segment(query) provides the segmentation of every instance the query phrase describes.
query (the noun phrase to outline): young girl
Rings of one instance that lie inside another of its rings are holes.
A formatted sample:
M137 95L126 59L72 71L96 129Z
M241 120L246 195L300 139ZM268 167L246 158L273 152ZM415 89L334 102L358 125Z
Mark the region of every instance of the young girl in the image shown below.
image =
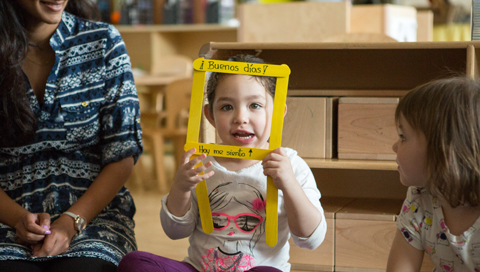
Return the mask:
M133 252L122 259L118 271L290 271L288 241L290 234L298 247L314 249L320 245L326 233L326 225L322 207L319 201L320 195L310 168L297 154L294 150L287 148L278 148L270 153L263 161L214 157L207 157L204 153L193 160L188 159L195 153L194 149L187 151L182 158L183 164L179 167L173 184L169 194L162 199L161 220L164 231L171 239L179 239L189 237L190 246L184 263L142 252ZM204 113L211 124L216 128L222 144L267 149L270 132L276 78L212 73L208 81L207 92L208 103L204 109ZM271 176L279 191L278 243L274 248L266 245L265 228L266 175ZM207 182L214 227L213 233L205 234L201 227L195 191L195 185L206 178ZM240 55L229 60L256 63L265 63L260 59L252 56ZM193 168L202 160L203 166ZM212 170L202 175L198 174L208 169ZM170 270L167 266L178 268Z
M437 271L480 271L480 137L480 82L466 77L458 77L447 79L437 80L418 87L407 94L400 102L396 111L396 120L398 125L399 139L392 147L397 154L397 160L401 183L409 187L407 197L397 219L398 230L394 239L389 258L387 271L420 271L425 250L428 253Z

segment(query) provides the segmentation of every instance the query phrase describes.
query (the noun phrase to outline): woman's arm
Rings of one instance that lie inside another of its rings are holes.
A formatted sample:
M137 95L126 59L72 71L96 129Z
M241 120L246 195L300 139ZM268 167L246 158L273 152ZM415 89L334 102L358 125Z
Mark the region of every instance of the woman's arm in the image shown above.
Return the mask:
M94 218L110 203L126 182L131 173L134 163L133 157L129 157L120 161L107 164L84 194L68 210L68 211L81 216L85 218L88 224ZM34 256L48 256L57 255L65 251L68 247L73 237L77 233L74 227L73 217L62 215L51 225L51 234L46 236L42 246Z
M409 244L404 238L402 233L398 229L393 241L388 260L387 268L387 272L413 272L420 271L421 267L423 261L424 251L417 249Z

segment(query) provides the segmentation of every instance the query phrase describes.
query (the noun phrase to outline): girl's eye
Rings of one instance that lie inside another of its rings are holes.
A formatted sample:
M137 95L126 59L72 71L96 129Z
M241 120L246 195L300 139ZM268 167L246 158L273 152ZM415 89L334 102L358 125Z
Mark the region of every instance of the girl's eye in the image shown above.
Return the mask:
M226 111L231 110L234 108L230 105L225 105L221 107L221 110Z
M253 109L257 109L261 108L261 105L257 103L254 103L250 105L250 108Z
M403 134L399 134L399 139L400 137L401 141L405 141L406 139L404 135Z

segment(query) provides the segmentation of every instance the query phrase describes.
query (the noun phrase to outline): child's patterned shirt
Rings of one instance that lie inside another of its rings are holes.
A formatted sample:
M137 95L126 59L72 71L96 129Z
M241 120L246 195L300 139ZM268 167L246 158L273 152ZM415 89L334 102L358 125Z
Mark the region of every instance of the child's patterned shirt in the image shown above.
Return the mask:
M185 260L200 271L216 271L233 272L246 271L256 266L268 266L277 268L285 272L290 271L288 238L292 237L295 244L301 248L314 249L322 243L326 233L326 224L323 209L320 203L320 193L317 187L313 174L304 160L298 156L295 150L288 148L284 148L292 165L296 179L304 191L306 196L305 201L310 201L323 215L320 223L310 237L299 237L290 233L285 206L283 193L279 189L278 202L278 241L275 247L269 247L266 243L265 213L266 185L267 178L263 173L263 167L261 162L237 171L230 171L220 165L212 156L205 159L212 161L214 165L207 171L215 171L214 175L207 180L207 184L214 228L212 234L205 234L202 229L195 190L193 190L192 204L190 210L182 217L176 217L169 212L166 206L167 195L162 200L161 220L164 231L171 239L177 239L189 237L190 246Z
M478 219L469 229L459 236L452 235L445 223L443 212L440 203L423 188L419 187L409 187L407 196L397 219L397 227L402 233L404 237L412 246L429 254L437 272L444 271L480 271L480 233L476 230L480 228L480 220Z

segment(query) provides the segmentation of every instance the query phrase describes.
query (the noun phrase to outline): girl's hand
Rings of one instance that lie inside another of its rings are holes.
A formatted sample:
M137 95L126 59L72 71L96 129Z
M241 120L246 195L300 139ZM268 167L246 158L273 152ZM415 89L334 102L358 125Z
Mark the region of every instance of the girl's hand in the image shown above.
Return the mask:
M31 245L36 244L44 239L47 235L51 233L50 228L50 215L46 213L33 213L27 212L21 217L15 226L16 231L16 235L20 243L29 244Z
M195 153L196 149L194 148L189 150L182 156L181 160L182 164L178 168L175 179L173 184L179 191L184 192L190 192L198 183L211 177L215 172L211 171L202 175L198 175L202 172L205 172L206 169L212 166L212 162L207 162L207 163L196 168L193 168L208 156L203 154L191 160L190 161L190 157Z
M291 182L296 180L291 163L286 153L280 147L274 150L263 159L262 163L264 170L264 175L271 176L276 187L283 191L290 185L294 185L295 183Z
M69 247L70 243L72 239L78 232L74 229L74 224L71 217L65 215L61 215L56 221L52 223L50 228L51 234L46 236L41 247L37 246L34 246L32 254L32 257L37 257L52 256L60 254L66 251Z

